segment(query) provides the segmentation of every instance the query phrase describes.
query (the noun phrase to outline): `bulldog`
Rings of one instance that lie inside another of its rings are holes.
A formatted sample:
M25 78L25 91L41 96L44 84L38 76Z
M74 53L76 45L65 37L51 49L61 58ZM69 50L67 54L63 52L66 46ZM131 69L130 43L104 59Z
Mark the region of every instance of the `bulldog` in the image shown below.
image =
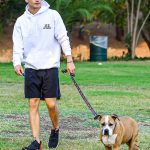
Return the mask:
M137 141L138 131L139 131L137 122L133 119L129 117L119 117L115 114L114 114L110 116L106 116L98 115L94 118L97 119L100 121L101 128L100 133L100 139L104 145L105 146L105 150L120 150L121 143L122 144L127 144L129 148L129 150L139 150L139 145L138 147Z

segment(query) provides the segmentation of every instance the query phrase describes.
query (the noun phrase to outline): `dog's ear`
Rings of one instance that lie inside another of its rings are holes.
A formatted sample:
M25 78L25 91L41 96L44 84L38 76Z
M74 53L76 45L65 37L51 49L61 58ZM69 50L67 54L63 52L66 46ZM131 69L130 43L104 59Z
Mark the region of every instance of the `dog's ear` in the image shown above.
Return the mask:
M100 121L102 117L102 115L98 115L94 117L94 120L98 120L97 119Z
M114 120L115 122L116 119L120 120L118 116L119 115L113 114L111 116Z

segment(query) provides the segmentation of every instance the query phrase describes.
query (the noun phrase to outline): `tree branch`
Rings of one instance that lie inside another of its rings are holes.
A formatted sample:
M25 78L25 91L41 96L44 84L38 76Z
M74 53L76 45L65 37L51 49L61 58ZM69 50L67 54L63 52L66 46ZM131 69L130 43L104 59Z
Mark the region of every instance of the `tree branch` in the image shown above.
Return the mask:
M149 11L143 22L139 31L137 35L136 42L135 44L137 45L141 32L146 22L150 15L150 11Z
M131 36L133 33L133 25L134 13L134 0L130 1L132 2L131 13Z

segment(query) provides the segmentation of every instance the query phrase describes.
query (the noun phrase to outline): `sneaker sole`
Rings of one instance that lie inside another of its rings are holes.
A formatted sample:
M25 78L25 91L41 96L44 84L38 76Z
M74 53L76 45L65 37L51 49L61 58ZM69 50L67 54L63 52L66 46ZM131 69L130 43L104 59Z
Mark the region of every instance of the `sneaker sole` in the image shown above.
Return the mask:
M54 149L58 147L59 146L59 142L58 145L54 148L49 148L48 143L47 145L48 149Z
M42 144L40 144L40 150L42 150Z

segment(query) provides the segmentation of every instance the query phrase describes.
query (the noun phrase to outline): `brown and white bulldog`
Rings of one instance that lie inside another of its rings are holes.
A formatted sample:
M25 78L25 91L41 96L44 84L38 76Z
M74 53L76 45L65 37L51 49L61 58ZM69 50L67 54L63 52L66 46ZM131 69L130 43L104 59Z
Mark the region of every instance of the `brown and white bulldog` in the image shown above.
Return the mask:
M125 143L129 146L129 150L139 150L139 146L137 145L137 141L138 131L139 131L137 122L133 119L129 117L119 117L115 114L114 114L110 116L106 116L98 115L94 118L97 119L100 121L101 128L100 133L100 139L104 145L105 146L105 150L120 150L120 148L121 144L125 144Z

